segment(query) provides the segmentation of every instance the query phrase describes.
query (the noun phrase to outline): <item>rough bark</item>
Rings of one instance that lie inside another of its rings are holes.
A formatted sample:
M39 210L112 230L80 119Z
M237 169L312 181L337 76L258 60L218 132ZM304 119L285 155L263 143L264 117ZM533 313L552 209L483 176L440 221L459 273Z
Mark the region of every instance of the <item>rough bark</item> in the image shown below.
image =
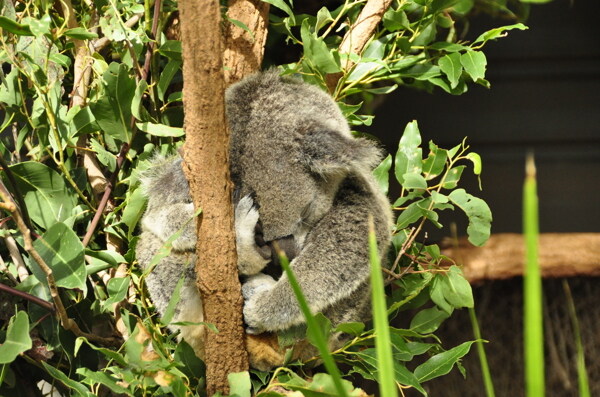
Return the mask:
M198 242L197 246L198 260L196 266L198 286L203 297L205 320L218 328L219 334L208 332L205 344L207 394L211 395L217 391L228 393L227 374L248 369L248 360L244 345L244 334L242 316L242 301L237 273L235 242L231 196L232 186L230 181L227 155L229 140L225 122L224 95L225 84L223 72L221 22L219 2L215 0L200 3L192 0L179 0L183 53L184 101L186 140L183 153L185 174L190 184L190 191L196 208L202 208L202 213L198 220Z
M505 279L517 276L522 276L524 265L524 243L522 234L496 234L491 236L488 242L482 247L475 247L463 238L459 240L458 246L443 249L443 254L451 258L457 263L463 265L465 277L472 282L478 282L489 279ZM591 276L600 276L600 234L596 233L546 233L540 235L539 244L540 264L543 277L571 277L580 275Z
M382 19L384 14L391 5L393 0L368 0L355 22L345 35L339 47L340 54L349 54L354 53L360 55L366 45L374 34L375 30ZM327 87L332 94L335 90L337 84L343 73L340 72L327 75L326 80ZM349 60L342 66L345 70L349 70L354 64Z
M259 0L230 0L227 15L230 19L237 20L243 23L248 27L252 34L237 26L231 23L226 24L225 41L225 47L223 58L225 69L225 76L226 86L241 80L244 77L260 70L261 65L264 53L264 47L266 40L269 9L269 4Z

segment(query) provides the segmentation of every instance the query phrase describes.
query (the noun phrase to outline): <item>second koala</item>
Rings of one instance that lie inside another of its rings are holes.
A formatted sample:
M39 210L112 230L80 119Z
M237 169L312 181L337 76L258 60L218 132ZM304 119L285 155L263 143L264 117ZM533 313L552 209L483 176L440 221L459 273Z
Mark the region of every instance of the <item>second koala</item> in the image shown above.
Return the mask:
M235 224L240 274L251 276L243 283L244 315L248 333L283 331L305 322L286 276L276 279L262 272L271 260L272 253L269 244L274 241L285 241L293 257L291 265L313 312L321 312L336 325L343 322L368 320L370 316L368 217L373 216L380 255L384 257L389 247L392 218L389 202L379 189L371 173L380 160L380 151L370 140L353 138L344 117L331 97L317 88L294 79L281 77L274 70L251 76L229 88L226 94L226 106L231 135L230 158L232 180L234 184ZM136 250L139 263L145 268L167 239L190 219L193 213L188 187L181 168L181 158L160 159L144 179L144 188L148 197L148 208L142 220L142 233ZM161 260L147 278L148 290L159 312L163 313L182 274L186 277L174 321L202 321L201 299L194 285L195 237L193 226L187 224L179 238L174 241L171 255ZM194 326L181 327L181 335L201 356L203 333ZM262 236L255 235L261 229Z

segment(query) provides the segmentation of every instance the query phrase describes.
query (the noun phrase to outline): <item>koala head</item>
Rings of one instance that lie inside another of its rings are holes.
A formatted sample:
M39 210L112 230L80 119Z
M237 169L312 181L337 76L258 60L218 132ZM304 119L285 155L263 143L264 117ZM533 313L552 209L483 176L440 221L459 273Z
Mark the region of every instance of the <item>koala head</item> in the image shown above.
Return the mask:
M292 78L280 77L276 70L257 74L231 86L226 93L226 108L231 134L230 157L232 179L240 197L251 194L258 206L265 240L269 241L298 233L305 225L317 222L330 208L340 183L348 174L370 172L380 159L380 151L373 143L364 139L353 138L346 121L337 105L329 95L318 88Z

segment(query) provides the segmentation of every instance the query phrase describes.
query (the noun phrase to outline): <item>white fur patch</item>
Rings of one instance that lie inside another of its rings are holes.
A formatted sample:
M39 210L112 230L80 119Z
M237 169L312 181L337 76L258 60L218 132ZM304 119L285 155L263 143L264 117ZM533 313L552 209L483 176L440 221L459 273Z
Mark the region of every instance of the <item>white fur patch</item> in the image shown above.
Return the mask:
M254 206L251 196L245 196L239 202L235 210L235 219L236 241L238 260L238 269L241 274L248 275L259 273L268 263L270 259L264 259L257 250L255 239L255 227L259 218L259 212Z

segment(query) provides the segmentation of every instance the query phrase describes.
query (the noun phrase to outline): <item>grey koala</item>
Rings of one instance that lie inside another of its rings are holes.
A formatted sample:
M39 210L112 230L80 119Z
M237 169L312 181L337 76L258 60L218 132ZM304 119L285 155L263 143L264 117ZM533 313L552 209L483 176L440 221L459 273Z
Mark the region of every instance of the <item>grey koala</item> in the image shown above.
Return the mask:
M331 320L334 326L342 322L367 320L370 316L368 217L373 217L380 256L384 257L389 247L392 218L390 204L370 173L381 157L380 150L369 140L352 137L347 123L332 97L315 87L292 78L280 77L274 70L251 76L230 87L226 94L226 110L231 133L230 156L231 177L234 184L235 226L240 274L249 276L243 284L244 318L248 333L285 330L305 322L285 274L277 279L264 273L273 258L272 242L281 242L292 258L291 265L313 312L321 312ZM186 181L181 170L181 158L161 159L143 181L148 197L148 208L142 220L142 233L137 246L137 259L145 267L168 237L183 226L182 235L173 242L173 252L156 266L147 279L148 290L160 313L164 310L182 273L186 271L186 280L174 321L201 321L201 301L194 285L193 271L195 236L192 224L184 225L192 216L193 210ZM182 327L182 337L194 346L196 335Z

